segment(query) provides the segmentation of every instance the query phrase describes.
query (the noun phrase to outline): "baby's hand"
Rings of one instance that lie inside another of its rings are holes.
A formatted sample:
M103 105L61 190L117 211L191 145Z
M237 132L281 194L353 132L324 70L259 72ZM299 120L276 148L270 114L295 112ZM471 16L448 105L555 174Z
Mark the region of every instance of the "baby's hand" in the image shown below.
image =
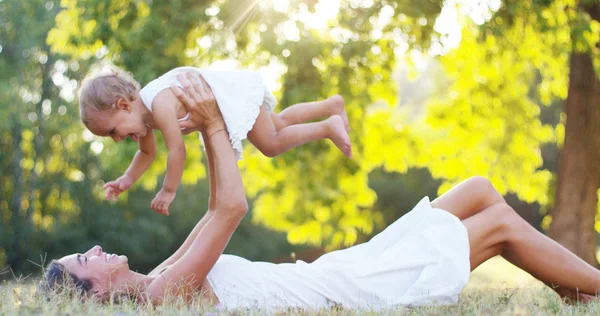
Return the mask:
M156 212L163 215L168 216L169 214L168 209L175 197L175 192L169 192L164 189L164 188L159 191L154 199L151 204L151 208Z
M106 199L116 201L119 194L127 190L131 187L133 183L133 179L127 175L123 175L115 180L107 183L102 187L106 190L105 195Z

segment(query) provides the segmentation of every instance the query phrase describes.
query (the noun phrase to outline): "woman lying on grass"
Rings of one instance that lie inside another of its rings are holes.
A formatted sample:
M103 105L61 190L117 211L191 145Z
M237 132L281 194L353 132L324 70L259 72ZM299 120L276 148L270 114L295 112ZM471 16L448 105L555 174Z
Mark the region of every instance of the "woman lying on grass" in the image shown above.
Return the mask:
M173 297L190 301L200 293L227 308L319 308L333 306L366 309L392 308L397 305L446 304L457 302L458 296L469 279L470 272L486 260L499 255L552 287L563 298L582 301L592 300L600 285L600 272L533 228L517 214L485 178L475 177L468 179L430 203L426 197L411 211L366 243L326 254L312 263L273 264L264 262L251 262L239 257L221 254L248 208L245 194L235 156L222 120L208 126L202 126L219 116L212 93L200 85L201 78L189 75L181 78L186 93L177 88L172 88L191 114L191 120L182 125L189 131L199 129L206 141L211 189L208 210L179 249L147 275L131 271L127 263L127 257L108 254L97 246L82 254L73 254L54 261L47 268L43 282L47 290L56 290L64 283L84 294L106 300L112 295L129 295L158 305Z

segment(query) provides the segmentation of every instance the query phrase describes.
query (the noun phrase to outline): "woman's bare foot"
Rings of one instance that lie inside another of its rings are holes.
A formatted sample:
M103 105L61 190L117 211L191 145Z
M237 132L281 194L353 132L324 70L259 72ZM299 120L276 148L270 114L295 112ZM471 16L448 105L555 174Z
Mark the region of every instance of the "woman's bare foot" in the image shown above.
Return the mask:
M550 286L561 298L564 303L572 305L573 304L582 303L586 304L599 299L597 296L592 295L583 293L576 290L573 290L560 287L556 287Z
M350 158L352 157L352 148L350 140L348 134L345 129L343 120L341 116L337 115L332 115L331 117L324 121L328 128L329 133L328 138L332 140L337 147L342 151L344 155Z
M348 134L350 131L349 122L343 99L339 94L336 94L326 100L327 103L330 110L330 115L339 115L343 120L345 129Z

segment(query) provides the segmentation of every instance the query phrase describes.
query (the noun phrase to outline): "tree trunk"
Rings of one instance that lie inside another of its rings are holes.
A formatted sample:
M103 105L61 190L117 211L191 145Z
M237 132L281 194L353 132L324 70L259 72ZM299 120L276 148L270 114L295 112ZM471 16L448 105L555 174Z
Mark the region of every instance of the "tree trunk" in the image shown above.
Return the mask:
M597 210L597 191L600 179L600 152L599 148L600 140L600 84L594 70L591 57L587 54L572 52L570 60L570 70L568 96L565 104L566 120L564 145L559 158L558 179L556 196L549 233L551 237L589 263L598 266L598 262L596 258L596 232L594 227Z

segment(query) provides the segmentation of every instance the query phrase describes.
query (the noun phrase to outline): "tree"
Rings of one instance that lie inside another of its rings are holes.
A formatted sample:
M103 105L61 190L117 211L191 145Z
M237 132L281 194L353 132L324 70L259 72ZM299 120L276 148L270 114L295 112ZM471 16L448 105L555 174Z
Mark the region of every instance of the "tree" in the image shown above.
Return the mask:
M585 39L586 32L594 32L598 36L600 17L600 1L582 1L565 8L578 18L574 21L578 23L571 32L572 47L570 52L568 97L565 102L565 110L566 116L564 145L560 155L557 187L555 205L552 213L553 219L549 232L550 236L591 264L598 266L596 255L596 233L595 226L598 210L598 190L600 183L600 149L599 145L600 135L600 73L596 70L600 65L593 66L594 50L597 60L599 45L597 38L590 42Z
M478 173L487 174L502 192L511 191L527 202L535 201L547 208L554 204L549 235L590 263L595 264L596 233L593 228L597 211L598 159L597 141L600 137L598 126L598 44L598 1L505 1L489 20L480 26L464 30L461 45L453 52L441 58L449 74L456 79L449 92L450 100L441 100L433 103L429 119L433 126L446 128L456 135L442 142L444 157L458 157L450 160L442 158L443 163L458 161L457 165L471 171L480 166ZM554 131L539 121L539 104L548 105L557 100L565 100L565 115ZM540 146L551 141L562 144L558 176L554 177L548 170L542 169ZM464 175L442 165L440 174L433 170L434 176L461 179ZM483 151L469 145L473 143L493 150L482 156ZM472 157L467 164L463 161L465 153ZM464 141L460 147L451 147L460 140ZM551 187L556 187L556 192L551 192Z
M558 141L562 143L564 136L564 144L560 154L555 198L549 235L592 265L597 265L596 252L596 232L594 228L598 204L597 190L599 185L600 169L600 152L597 145L600 138L600 99L599 66L597 62L599 56L598 41L600 26L600 1L527 1L525 2L510 2L497 12L497 18L506 20L510 28L516 28L518 23L528 22L531 36L537 36L545 40L536 47L554 58L554 65L533 53L529 59L543 78L540 88L540 94L561 99L565 99L565 119L559 130ZM563 88L548 88L552 79L564 85ZM501 28L500 24L493 22L488 26L493 29Z

